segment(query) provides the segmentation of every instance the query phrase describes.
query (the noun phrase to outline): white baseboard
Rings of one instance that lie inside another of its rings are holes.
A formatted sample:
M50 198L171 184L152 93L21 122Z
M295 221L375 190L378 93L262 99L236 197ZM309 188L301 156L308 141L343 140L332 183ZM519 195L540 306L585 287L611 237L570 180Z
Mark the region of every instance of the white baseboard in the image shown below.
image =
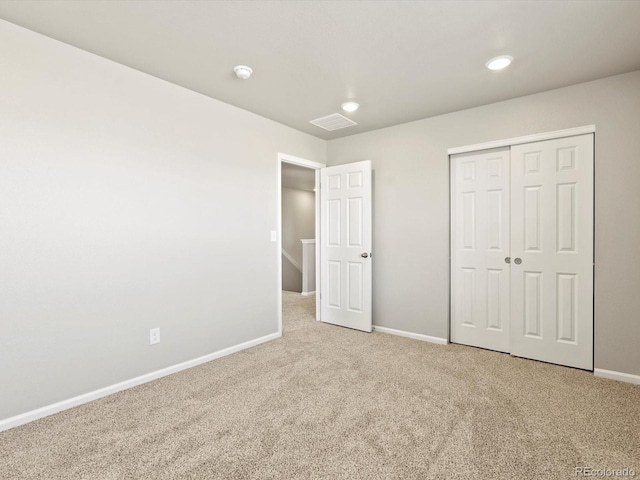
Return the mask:
M636 384L640 385L640 375L636 375L602 369L594 368L594 376L610 379L616 380L633 384Z
M312 292L302 292L301 295L304 296L313 296L317 293L314 291L310 291Z
M428 342L443 345L448 345L448 340L444 338L436 337L420 334L403 331L374 325L373 327L374 331L395 335Z
M237 352L281 337L281 332L268 335L252 340L175 365L146 374L109 386L21 414L0 420L0 432L25 424L30 422L74 407L157 379Z

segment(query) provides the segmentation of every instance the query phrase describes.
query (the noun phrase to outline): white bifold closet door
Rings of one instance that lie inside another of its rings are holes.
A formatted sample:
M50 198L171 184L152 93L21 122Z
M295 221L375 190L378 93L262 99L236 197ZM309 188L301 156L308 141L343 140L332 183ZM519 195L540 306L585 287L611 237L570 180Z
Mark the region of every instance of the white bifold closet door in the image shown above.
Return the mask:
M506 352L519 356L589 370L593 369L593 185L594 164L593 135L589 134L513 146L509 149L492 150L452 156L452 284L451 341ZM497 252L502 255L502 264L498 263Z
M511 192L511 253L513 260L511 267L511 354L520 356L589 370L593 370L593 246L594 164L593 135L589 134L514 146L511 150L512 177Z
M509 147L505 148L458 155L452 158L451 166L452 192L452 262L451 341L504 352L510 352L510 330L509 264L505 263L505 258L509 256L510 241L509 218L509 190L510 180Z

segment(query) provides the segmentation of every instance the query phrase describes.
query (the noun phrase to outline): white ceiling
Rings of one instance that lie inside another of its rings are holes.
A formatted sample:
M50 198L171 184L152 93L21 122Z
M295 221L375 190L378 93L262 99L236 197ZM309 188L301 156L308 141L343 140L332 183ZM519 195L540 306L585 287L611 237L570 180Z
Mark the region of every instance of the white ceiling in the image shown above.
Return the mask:
M1 18L171 82L256 113L325 139L330 139L640 69L640 1L192 1L142 1L124 0L62 1L0 0ZM361 110L347 115L359 125L328 133L307 121L339 111L339 105L349 98L361 103ZM505 53L516 57L512 66L502 72L492 72L483 67L488 58ZM254 76L246 82L235 78L232 69L237 64L247 64L254 68Z

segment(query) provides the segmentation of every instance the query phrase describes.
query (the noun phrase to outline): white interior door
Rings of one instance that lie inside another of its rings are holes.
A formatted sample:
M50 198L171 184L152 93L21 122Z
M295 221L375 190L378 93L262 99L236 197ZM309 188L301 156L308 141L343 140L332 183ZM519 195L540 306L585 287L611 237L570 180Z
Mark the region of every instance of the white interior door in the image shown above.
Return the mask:
M371 161L358 162L321 169L321 230L320 234L321 246L321 320L328 323L370 332L372 331L372 285L371 182Z
M593 134L583 135L513 146L511 152L512 171L511 190L512 201L511 220L512 291L511 296L511 353L515 355L589 370L593 369L593 206L594 164Z
M509 186L510 180L509 147L457 155L451 158L451 201L452 223L451 248L452 259L451 278L451 341L509 353L510 302L509 297L510 271L508 262L510 244L509 235Z

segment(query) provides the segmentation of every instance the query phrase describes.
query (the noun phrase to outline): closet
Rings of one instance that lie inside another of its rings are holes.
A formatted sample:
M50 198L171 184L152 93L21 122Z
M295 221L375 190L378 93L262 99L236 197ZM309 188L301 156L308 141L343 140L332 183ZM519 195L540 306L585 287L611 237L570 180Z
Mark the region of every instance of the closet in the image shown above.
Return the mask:
M590 133L451 155L451 322L450 337L452 342L504 352L517 356L589 370L593 370L593 293L594 135Z

